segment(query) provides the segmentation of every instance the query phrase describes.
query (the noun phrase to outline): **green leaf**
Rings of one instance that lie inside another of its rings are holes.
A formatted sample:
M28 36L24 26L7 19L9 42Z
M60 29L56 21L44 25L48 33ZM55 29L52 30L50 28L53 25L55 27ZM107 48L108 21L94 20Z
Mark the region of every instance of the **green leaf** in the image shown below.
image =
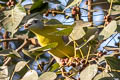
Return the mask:
M13 51L10 49L5 49L1 51L0 52L0 56L8 56L10 53L11 52Z
M112 69L120 70L120 67L118 66L120 63L120 59L118 59L114 57L105 57L105 58L107 62L110 66Z
M44 24L47 25L52 25L63 24L61 22L55 19L51 19L49 20Z
M113 0L113 4L120 4L120 0ZM106 0L110 3L111 3L112 0Z
M35 57L39 55L39 56L45 53L40 51L39 51L35 51L30 54L32 57Z
M100 73L95 76L93 80L114 80L113 76L112 78L110 74L104 71Z
M115 55L119 55L119 53L114 51L115 52L110 53L112 54L102 56L102 57L98 59L98 63L100 63L104 61L105 61L105 57L111 57Z
M20 54L16 51L15 50L11 50L13 51L9 53L12 54L20 58L21 58Z
M115 20L111 21L100 33L98 39L100 40L104 40L108 38L113 34L115 33L113 32L115 32L117 28L117 24Z
M113 80L118 79L119 80L119 78L107 77L105 77L98 80Z
M46 10L48 7L48 3L43 3L43 0L36 0L30 9L31 14L32 13L39 12L43 13L45 10L46 12Z
M82 28L84 29L86 33L84 37L85 39L89 39L90 37L91 36L96 34L97 35L96 33L98 29L99 28L93 27L86 27Z
M43 0L38 0L36 1L35 1L30 10L33 10L42 6L43 4Z
M66 36L70 34L72 32L72 28L67 28L62 30L49 33L48 34L48 35L52 35L61 36L65 36L66 34Z
M50 71L52 72L56 70L61 66L58 64L58 63L54 63L50 68L49 72Z
M18 52L15 51L10 49L5 49L1 51L0 52L0 56L4 56L13 57L17 57L21 58L21 57Z
M83 28L84 27L82 27L78 25L79 26L75 26L72 31L70 35L69 36L69 41L77 40L81 38L86 34Z
M23 68L18 72L16 73L19 75L23 77L28 70L28 67L26 66Z
M21 61L17 63L15 67L15 70L13 71L18 72L25 67L25 65L29 62Z
M9 80L9 78L8 73L9 75L8 71L8 67L6 66L0 66L0 80Z
M76 24L73 29L70 35L69 36L69 42L72 42L70 41L81 39L86 33L84 29L82 28L87 27L89 26L90 28L91 24L90 22L84 22L80 20L81 21L76 21Z
M15 65L13 64L9 66L8 67L8 74L11 75L12 75L13 71L14 73Z
M2 0L0 1L8 2L10 0Z
M44 0L44 1L49 3L50 2L55 4L59 4L62 3L58 0Z
M111 15L114 16L116 21L117 21L117 25L118 25L117 29L116 29L119 34L120 32L120 5L114 5L112 6Z
M53 24L49 25L45 25L43 26L48 26L52 28L54 27L55 28L72 28L76 25L75 24L69 25L57 24L51 25Z
M57 42L54 42L47 45L48 46L34 48L30 50L29 51L29 52L34 51L44 51L49 50L56 47L58 44Z
M18 27L22 20L25 15L26 17L26 13L24 8L20 5L16 5L13 9L6 11L4 11L4 15L7 16L2 22L2 24L5 29L13 34L18 30L16 28Z
M114 5L112 6L111 15L112 15L116 16L114 17L119 16L120 12L120 5Z
M92 65L90 65L83 70L80 74L80 80L92 80L95 75L97 74L98 70L98 65L94 64Z
M67 6L71 4L74 0L70 0L67 2Z
M40 76L38 80L55 80L57 76L56 73L52 72L46 72L44 73Z
M36 71L34 70L29 70L23 77L21 80L38 80L38 75Z
M39 55L39 56L43 54L45 52L43 51L44 52L40 51L34 50L36 51L33 50L32 52L27 50L22 49L24 50L22 50L23 53L31 58L33 58ZM39 47L35 48L33 49L39 49L37 48Z
M88 40L82 45L81 45L77 48L75 49L78 50L84 46L89 42L95 38L95 35L91 35L93 36L90 36Z
M120 63L120 59L118 59L114 57L105 57L107 63L111 68L112 69L116 70L120 70L120 67L118 66ZM120 78L119 73L120 72L114 71L111 72L117 77Z
M22 51L23 53L31 58L32 58L32 57L28 51L29 50L26 50L22 49Z
M1 24L1 23L4 19L6 17L3 12L0 12L0 26ZM2 5L0 5L0 10L2 7Z
M52 27L57 28L72 28L77 24L68 25L64 25L59 21L55 19L51 19L43 22L45 23L44 26L48 26L54 28Z

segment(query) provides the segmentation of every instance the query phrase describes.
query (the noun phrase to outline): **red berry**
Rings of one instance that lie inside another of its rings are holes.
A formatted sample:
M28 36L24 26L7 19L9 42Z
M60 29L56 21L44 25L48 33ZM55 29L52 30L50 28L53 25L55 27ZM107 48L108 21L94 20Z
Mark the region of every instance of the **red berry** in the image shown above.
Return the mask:
M15 4L13 0L11 3L11 6L15 6L13 5Z
M85 63L86 61L87 60L83 59L82 58L81 63Z
M80 10L80 8L78 7L76 7L77 12L81 11Z
M53 15L52 13L52 16L56 16L55 12Z
M45 16L48 16L48 13L45 13Z
M98 57L102 57L103 56L103 52L98 52L97 55Z
M76 15L77 12L74 10L72 10L72 15Z
M53 10L48 10L48 13L51 13L52 11Z
M98 59L94 57L90 60L95 60L96 61Z
M74 63L72 63L71 66L76 67L76 64Z
M9 6L11 5L11 2L7 2L6 5Z
M69 59L67 58L64 60L66 64L67 62L68 64Z
M75 11L77 7L74 7L71 9Z

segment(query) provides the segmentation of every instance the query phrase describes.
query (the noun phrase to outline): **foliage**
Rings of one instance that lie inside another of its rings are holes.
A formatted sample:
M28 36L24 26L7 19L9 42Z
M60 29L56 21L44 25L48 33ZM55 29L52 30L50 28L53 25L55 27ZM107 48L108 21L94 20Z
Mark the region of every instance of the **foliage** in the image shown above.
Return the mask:
M63 7L62 2L63 0L33 0L33 4L27 4L23 6L22 3L27 0L0 0L0 44L0 79L5 80L7 79L11 80L15 77L13 76L19 75L21 80L59 80L57 79L64 80L99 80L107 80L120 79L120 70L119 66L120 62L119 55L120 57L120 37L118 37L118 42L115 43L115 46L108 46L112 39L113 41L115 36L119 34L120 30L120 0L107 0L108 2L104 4L110 4L110 8L105 10L103 9L107 15L104 16L104 23L101 25L94 25L92 21L85 22L80 19L81 17L79 5L85 0L64 0L67 2L63 9L57 8L59 7ZM35 35L28 30L23 29L23 25L30 19L34 17L39 17L39 18L44 25L42 26L46 27L55 28L56 30L55 32L51 32L47 35L57 36L61 37L66 42L65 46L69 45L74 46L74 52L75 56L68 57L62 58L57 58L53 55L47 53L52 49L54 49L59 45L57 42L51 43L43 47L40 46L38 40L37 40ZM69 20L74 19L74 21L72 25L68 25L64 24L55 18L58 16L56 15L61 16L60 15L64 16L65 20ZM89 2L93 0L88 0L88 5L89 10L85 8L82 10L86 10L89 14L89 11L90 13L94 12L93 8L89 8L89 6L93 6ZM99 48L100 48L102 43L107 40L111 40L105 45L104 44L103 50L100 51ZM56 9L51 9L50 7L51 3L53 5L58 5ZM94 4L94 1L93 3L95 6L99 6L96 4L103 4L105 3L99 2ZM79 57L76 57L78 51L79 52L81 53ZM67 15L67 11L70 11L71 15ZM94 15L90 14L86 16L88 16L89 17ZM61 63L57 63L58 60Z

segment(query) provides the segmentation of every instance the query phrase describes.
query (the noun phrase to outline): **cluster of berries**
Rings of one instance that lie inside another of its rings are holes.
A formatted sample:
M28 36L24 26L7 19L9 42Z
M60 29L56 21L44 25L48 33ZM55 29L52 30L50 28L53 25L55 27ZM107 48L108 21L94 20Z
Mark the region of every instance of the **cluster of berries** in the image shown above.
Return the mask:
M105 15L107 16L104 16L105 25L107 25L111 22L112 18L110 15Z
M76 6L72 8L72 17L75 18L76 18L77 15L80 15L80 8L77 6Z
M97 60L108 53L106 52L99 51L98 53L97 51L97 56L94 56L89 59L89 63L92 64L96 63L95 64L97 63L95 62L99 61Z
M74 57L76 58L73 57L69 58L61 59L61 65L64 66L71 66L75 67L79 65L80 65L80 58L76 57Z
M101 52L97 52L97 56L92 57L87 60L85 59L81 59L77 57L73 57L69 58L61 59L61 65L64 66L73 66L74 67L81 66L81 68L85 68L88 64L95 64L97 62L98 58L102 57L102 56L107 54L107 52L105 52L99 51Z
M99 51L98 53L97 51L97 56L98 58L102 57L102 56L107 54L107 52Z
M14 0L9 0L6 4L9 8L13 7L15 4Z
M52 16L55 16L61 11L54 9L50 10L48 10L45 14L45 16L49 16L47 15L52 14Z
M88 60L84 59L81 59L77 57L77 58L72 57L69 59L70 58L61 59L61 65L64 66L68 67L71 66L75 68L75 67L80 69L78 70L81 71L87 67L89 63Z
M55 9L51 9L53 10L48 10L45 14L45 16L49 16L47 15L52 14L52 16L56 16L58 14L65 14L59 10ZM72 8L72 12L70 13L72 13L72 17L75 18L76 18L76 16L80 15L80 8L77 6L76 6ZM68 19L69 17L70 16L65 17Z

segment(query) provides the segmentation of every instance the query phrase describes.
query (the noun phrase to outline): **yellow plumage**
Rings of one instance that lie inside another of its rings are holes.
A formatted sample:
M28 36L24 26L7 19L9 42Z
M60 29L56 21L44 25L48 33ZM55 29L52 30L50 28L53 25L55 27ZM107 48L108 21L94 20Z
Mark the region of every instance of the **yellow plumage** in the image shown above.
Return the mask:
M75 51L74 48L75 50L74 46L67 45L66 47L66 45L62 38L62 36L57 36L54 34L51 35L52 32L56 32L58 30L53 26L54 27L47 25L49 26L44 26L44 24L38 19L34 18L29 20L28 21L25 25L30 30L37 36L39 43L42 47L46 46L51 43L57 42L58 43L57 47L56 47L53 49L49 50L49 52L52 56L60 58L69 57L74 56L81 57L83 58L88 52L89 47L87 45L83 47L82 47L80 51L79 50ZM76 26L78 29L76 30L80 29L78 27L82 27L83 26L83 27L90 24L91 23L86 23L86 25L83 25L80 24L83 24L83 22L79 22L81 21L77 22L78 23L77 25L79 26ZM90 30L90 33L87 34L89 34L93 32L93 31ZM76 34L79 34L77 31ZM81 25L81 26L80 26L78 25ZM75 36L75 33L74 34ZM82 45L82 42L81 43Z
M37 29L32 28L30 29L37 37L40 45L43 47L50 43L57 42L58 44L59 45L55 48L50 50L49 53L57 57L61 58L74 56L74 50L73 46L64 46L66 45L62 39L62 37L60 36L52 35L48 35L52 32L58 31L55 29L57 28L51 28L53 27L45 26L47 27L43 27L42 29L35 28Z

